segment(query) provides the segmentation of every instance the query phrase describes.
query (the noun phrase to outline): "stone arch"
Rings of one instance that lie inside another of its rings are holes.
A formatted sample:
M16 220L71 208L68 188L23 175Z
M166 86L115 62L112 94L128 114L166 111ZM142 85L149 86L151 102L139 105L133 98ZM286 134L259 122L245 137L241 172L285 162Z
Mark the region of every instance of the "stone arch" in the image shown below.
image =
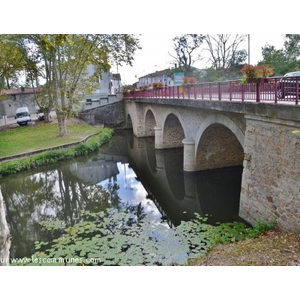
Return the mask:
M182 119L179 113L175 110L169 110L165 115L165 117L162 123L163 125L162 129L163 133L163 143L164 147L162 148L174 148L183 147L183 146L182 142L186 135L184 129Z
M228 117L221 114L214 114L205 119L201 125L197 133L195 143L195 170L204 170L221 168L225 167L242 165L244 156L244 132Z
M147 109L145 115L144 119L145 121L145 136L154 136L155 134L154 128L157 124L155 116L152 110L151 109Z

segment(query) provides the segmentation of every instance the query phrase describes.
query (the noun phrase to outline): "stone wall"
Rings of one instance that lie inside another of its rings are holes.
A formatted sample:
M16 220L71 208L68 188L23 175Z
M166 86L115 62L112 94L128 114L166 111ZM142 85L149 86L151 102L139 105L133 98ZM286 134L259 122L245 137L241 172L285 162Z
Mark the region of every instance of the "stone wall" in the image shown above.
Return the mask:
M299 122L286 121L264 117L247 116L247 127L245 139L245 147L244 166L240 204L240 216L252 224L259 220L266 221L277 221L279 228L290 231L299 231L300 213L300 137L293 134L292 131L300 127Z
M20 93L22 92L10 95L9 95L2 101L0 101L0 116L1 118L4 114L8 117L14 117L16 113L16 109L19 107L27 106L29 110L30 114L36 114L37 112L36 104L34 98L34 94L32 93Z
M92 125L102 125L112 127L124 127L125 123L124 103L123 101L119 101L114 103L103 106L99 106L99 107L88 110L82 111L84 112L79 113L79 117L87 122Z

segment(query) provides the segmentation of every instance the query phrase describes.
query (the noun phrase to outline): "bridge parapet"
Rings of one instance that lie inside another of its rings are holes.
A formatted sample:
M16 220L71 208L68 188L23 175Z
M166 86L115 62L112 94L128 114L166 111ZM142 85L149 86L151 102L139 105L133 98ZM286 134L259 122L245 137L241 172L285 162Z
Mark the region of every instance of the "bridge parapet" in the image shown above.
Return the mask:
M292 87L290 82L282 83L278 77L274 77L270 78L256 78L255 82L244 84L239 80L232 81L200 83L186 86L180 86L166 87L158 89L153 89L142 91L136 91L132 93L124 93L125 98L164 98L179 99L216 100L243 101L241 102L248 101L276 103L288 102L293 104L298 105L299 101L299 93L300 95L299 85L300 77L292 77Z

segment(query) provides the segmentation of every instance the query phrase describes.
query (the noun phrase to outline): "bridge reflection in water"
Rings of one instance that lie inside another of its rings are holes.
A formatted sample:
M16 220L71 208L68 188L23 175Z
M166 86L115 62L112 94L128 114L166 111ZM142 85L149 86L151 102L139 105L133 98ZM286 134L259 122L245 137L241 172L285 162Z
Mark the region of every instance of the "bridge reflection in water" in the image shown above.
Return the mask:
M190 173L183 171L183 148L156 150L154 148L154 138L150 137L144 138L136 138L129 130L116 135L112 144L95 159L88 162L76 163L71 166L73 174L85 181L91 183L98 183L108 178L115 178L119 173L117 162L122 162L126 171L126 165L133 169L138 179L142 184L147 193L147 198L153 201L165 220L171 225L178 225L181 220L188 220L194 217L195 211L201 215L209 215L211 223L232 221L238 217L239 202L241 181L242 167L235 167ZM126 181L126 172L123 180Z
M154 138L135 138L131 132L124 131L116 134L111 144L99 153L60 164L44 167L34 171L26 172L5 178L0 183L3 195L6 217L12 237L11 257L19 257L30 256L34 251L33 245L36 240L40 241L55 238L39 228L36 223L44 220L55 219L63 220L67 225L74 225L80 217L82 210L100 211L110 207L119 209L124 203L133 204L142 203L146 211L154 211L154 218L166 220L170 226L177 225L183 220L187 220L194 217L194 213L211 215L210 223L233 221L238 214L242 167L192 173L183 172L183 156L182 149L154 150Z
M181 220L188 220L194 217L195 212L203 216L209 215L210 223L223 222L229 222L238 219L240 193L242 170L242 166L213 170L190 173L183 171L183 148L172 149L154 150L154 138L137 138L129 134L128 154L132 167L148 193L148 197L156 203L164 217L175 226L179 224Z

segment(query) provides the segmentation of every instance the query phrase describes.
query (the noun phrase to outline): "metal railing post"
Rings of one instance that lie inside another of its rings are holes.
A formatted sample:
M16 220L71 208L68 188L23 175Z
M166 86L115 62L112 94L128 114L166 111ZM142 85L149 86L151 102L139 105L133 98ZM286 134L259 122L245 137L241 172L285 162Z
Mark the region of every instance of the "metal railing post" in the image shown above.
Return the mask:
M297 77L296 80L296 95L295 104L298 105L299 99L299 77Z
M243 103L245 99L245 85L242 83L241 89L242 101Z
M274 101L276 105L277 103L278 98L277 93L277 87L278 89L277 82L277 78L275 78L274 91Z
M256 85L256 102L260 102L260 82L257 82Z

